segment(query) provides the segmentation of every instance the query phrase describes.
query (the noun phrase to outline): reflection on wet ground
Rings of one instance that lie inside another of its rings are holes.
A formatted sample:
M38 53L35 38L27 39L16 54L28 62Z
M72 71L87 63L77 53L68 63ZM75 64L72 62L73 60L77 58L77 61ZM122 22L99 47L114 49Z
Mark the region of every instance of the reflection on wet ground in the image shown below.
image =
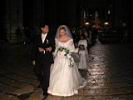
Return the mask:
M48 100L133 100L133 50L133 46L129 45L121 45L119 44L115 45L113 44L109 45L105 45L97 44L91 48L89 54L89 60L88 73L85 71L79 71L81 72L83 76L87 76L86 78L88 82L87 86L83 89L79 91L79 95L77 95L70 97L66 97L68 98L62 97L50 96L49 95ZM40 100L43 98L41 89L37 89L37 87L38 83L32 71L32 68L30 60L30 52L26 52L29 51L29 47L27 47L15 45L12 46L8 45L9 46L5 46L5 47L1 53L0 64L0 92L1 90L0 96L0 100Z

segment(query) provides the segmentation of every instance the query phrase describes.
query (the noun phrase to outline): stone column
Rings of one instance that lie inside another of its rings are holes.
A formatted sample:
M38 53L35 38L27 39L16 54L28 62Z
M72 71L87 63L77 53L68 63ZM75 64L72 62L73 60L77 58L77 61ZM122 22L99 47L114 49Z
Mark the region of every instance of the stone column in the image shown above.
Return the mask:
M18 28L23 29L23 0L6 0L6 15L5 19L6 17L5 23L6 21L6 29L9 42L10 40L11 42L14 38L15 40L15 34L14 34L17 28L20 27Z

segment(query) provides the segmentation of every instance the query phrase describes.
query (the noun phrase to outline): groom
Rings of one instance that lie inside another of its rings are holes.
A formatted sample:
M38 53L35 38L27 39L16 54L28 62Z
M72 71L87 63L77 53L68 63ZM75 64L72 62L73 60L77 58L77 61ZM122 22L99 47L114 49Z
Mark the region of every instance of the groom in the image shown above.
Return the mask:
M46 98L48 95L47 90L49 85L50 71L51 63L52 65L53 61L52 51L54 51L54 39L53 39L51 34L49 32L49 26L46 24L42 24L40 28L41 28L41 34L38 36L36 38L34 42L33 50L32 61L34 62L32 62L34 66L34 71L37 77L40 82L40 85L43 90L43 93Z

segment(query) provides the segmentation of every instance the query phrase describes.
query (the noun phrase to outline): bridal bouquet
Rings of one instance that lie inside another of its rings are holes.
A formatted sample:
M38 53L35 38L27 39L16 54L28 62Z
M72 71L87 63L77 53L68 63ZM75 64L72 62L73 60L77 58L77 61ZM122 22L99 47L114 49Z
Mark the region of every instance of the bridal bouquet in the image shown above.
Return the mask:
M59 52L63 53L64 56L67 56L70 52L67 48L61 47L59 48L58 48L57 52Z
M71 53L70 50L64 47L59 47L57 51L58 52L59 52L70 60L70 65L68 66L73 67L74 65L74 61L72 55L71 57Z

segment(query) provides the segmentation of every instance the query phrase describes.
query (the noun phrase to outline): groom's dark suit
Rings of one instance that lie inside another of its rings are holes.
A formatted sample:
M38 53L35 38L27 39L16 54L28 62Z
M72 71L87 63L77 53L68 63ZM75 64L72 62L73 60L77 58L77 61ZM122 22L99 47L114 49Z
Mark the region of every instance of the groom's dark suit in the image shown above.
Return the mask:
M45 42L42 42L43 38L42 40L42 34L36 37L36 40L35 38L33 49L32 60L35 60L36 63L34 67L34 70L37 77L40 82L40 84L43 90L45 96L46 94L47 96L47 90L49 85L50 71L51 64L53 63L53 59L52 52L46 51L44 52L39 52L39 48L44 48L42 49L46 50L46 48L52 47L52 51L54 50L54 39L51 37L53 36L48 33L45 40L43 41Z

